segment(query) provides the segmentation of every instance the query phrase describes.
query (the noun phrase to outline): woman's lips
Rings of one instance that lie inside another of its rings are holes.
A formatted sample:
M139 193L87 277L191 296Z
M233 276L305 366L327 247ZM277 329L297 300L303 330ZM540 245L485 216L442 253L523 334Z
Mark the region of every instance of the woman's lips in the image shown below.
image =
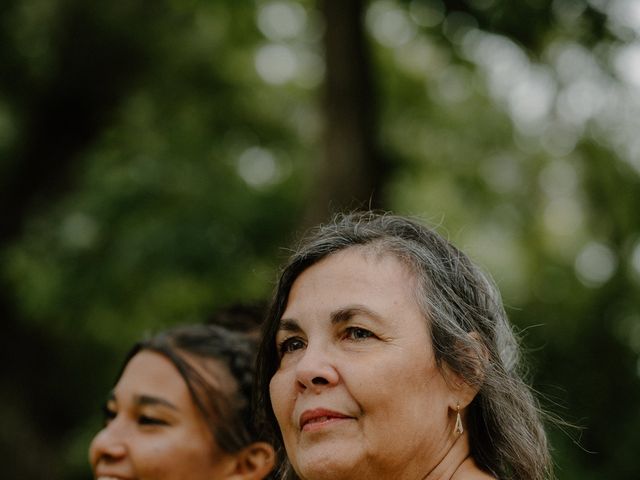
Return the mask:
M353 419L353 417L334 411L322 408L304 411L300 417L299 422L300 429L303 431L310 431L319 429L339 421Z
M95 473L95 476L96 480L128 480L131 478L120 475L111 473L112 472L106 473L101 472L103 471L99 471Z

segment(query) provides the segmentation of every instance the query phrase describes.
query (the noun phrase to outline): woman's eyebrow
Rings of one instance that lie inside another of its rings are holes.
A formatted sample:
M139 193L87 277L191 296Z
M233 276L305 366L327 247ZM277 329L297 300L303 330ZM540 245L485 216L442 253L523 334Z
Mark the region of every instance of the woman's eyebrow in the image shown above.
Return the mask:
M367 316L375 320L379 320L380 316L369 308L363 305L351 305L334 310L330 315L330 320L333 325L347 322L353 317L357 315L362 315ZM297 321L293 319L281 319L278 329L278 331L294 332L298 332L302 330Z
M281 320L278 327L278 331L294 332L298 332L302 330L301 329L297 321L293 319L281 319Z
M149 395L137 395L135 398L135 404L138 406L157 405L161 405L177 411L178 409L174 404L162 398Z
M340 308L332 312L330 316L332 325L335 325L349 321L353 317L357 315L362 315L367 316L375 320L379 320L380 316L368 308L362 305L352 305L346 307Z

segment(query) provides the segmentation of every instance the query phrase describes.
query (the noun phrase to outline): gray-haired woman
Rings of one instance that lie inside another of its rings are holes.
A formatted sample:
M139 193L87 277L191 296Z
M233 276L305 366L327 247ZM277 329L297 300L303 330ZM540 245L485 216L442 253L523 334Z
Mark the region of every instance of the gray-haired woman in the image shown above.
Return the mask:
M502 479L535 480L551 478L551 461L537 403L518 371L519 348L494 285L464 254L428 227L399 216L367 212L339 216L331 223L320 227L304 240L283 270L266 326L258 357L257 403L279 451L283 479L443 479L466 480Z

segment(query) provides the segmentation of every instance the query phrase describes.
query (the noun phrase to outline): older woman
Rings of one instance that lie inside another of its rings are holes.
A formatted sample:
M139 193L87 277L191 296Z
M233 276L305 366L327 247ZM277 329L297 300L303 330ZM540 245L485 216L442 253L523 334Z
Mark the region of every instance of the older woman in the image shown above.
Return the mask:
M282 272L258 356L258 405L263 405L263 418L273 431L282 464L282 478L311 480L326 479L440 479L471 480L498 479L539 480L552 476L546 438L534 398L518 372L518 347L495 287L465 255L433 231L406 218L367 212L338 217L333 223L321 227L302 243Z
M153 480L209 480L213 479L258 480L268 477L274 463L274 451L271 445L260 440L253 426L249 410L254 368L254 342L249 336L212 325L199 325L178 328L161 333L134 346L127 357L121 374L105 405L105 426L94 438L90 447L90 461L96 480L142 479Z

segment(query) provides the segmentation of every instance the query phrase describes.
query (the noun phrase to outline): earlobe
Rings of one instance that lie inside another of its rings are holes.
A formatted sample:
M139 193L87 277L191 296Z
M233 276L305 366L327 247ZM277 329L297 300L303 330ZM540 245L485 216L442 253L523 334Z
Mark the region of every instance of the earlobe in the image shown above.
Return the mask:
M462 410L470 404L476 396L480 388L480 384L474 385L467 383L464 379L454 372L445 364L447 381L450 391L449 408L454 411L458 408Z
M236 468L234 473L228 480L260 480L266 477L270 473L274 466L275 460L275 452L273 448L269 443L263 442L255 442L246 447L237 454L236 459Z
M488 353L477 332L471 332L467 334L470 341L458 346L458 351L466 357L463 363L466 363L467 369L472 378L466 379L459 374L455 372L446 364L444 366L445 375L447 382L450 386L452 395L450 408L455 411L457 404L462 409L472 402L478 393L483 383L489 357Z

